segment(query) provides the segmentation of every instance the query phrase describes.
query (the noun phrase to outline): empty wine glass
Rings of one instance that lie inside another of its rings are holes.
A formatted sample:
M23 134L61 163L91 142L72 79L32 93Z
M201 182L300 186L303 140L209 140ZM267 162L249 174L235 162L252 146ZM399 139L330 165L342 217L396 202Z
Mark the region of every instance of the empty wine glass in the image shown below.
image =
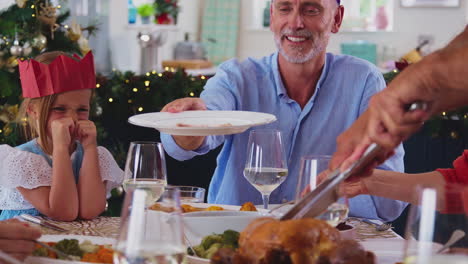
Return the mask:
M287 164L282 139L281 132L277 130L263 129L259 130L253 130L250 132L247 152L247 158L244 173L245 178L262 194L263 204L264 209L268 209L269 199L270 194L283 182L284 182L288 174Z
M123 184L123 187L126 192L136 188L144 189L148 192L147 201L147 205L150 205L156 202L164 191L165 186L167 185L165 156L162 144L157 142L131 142L127 156L125 168L125 176Z
M120 232L115 246L114 263L119 264L176 264L185 263L186 253L186 247L184 242L183 225L180 207L180 192L178 188L168 186L158 202L158 204L165 209L161 211L149 210L145 202L148 195L147 191L138 187L129 190L126 194L122 210L121 219Z
M408 218L405 235L405 249L404 258L405 264L445 264L449 263L454 264L468 263L468 219L468 186L457 185L453 184L448 184L444 186L432 187L419 186L414 190L415 196L412 202ZM442 246L446 244L450 241L457 241L447 249Z
M315 189L318 184L319 175L322 173L327 173L328 165L332 157L328 155L311 155L309 156L305 156L301 158L299 176L297 184L295 197L296 201L302 198L307 193ZM336 202L330 205L324 213L317 217L318 218L327 221L330 225L335 226L343 222L347 219L349 210L348 199L343 197Z

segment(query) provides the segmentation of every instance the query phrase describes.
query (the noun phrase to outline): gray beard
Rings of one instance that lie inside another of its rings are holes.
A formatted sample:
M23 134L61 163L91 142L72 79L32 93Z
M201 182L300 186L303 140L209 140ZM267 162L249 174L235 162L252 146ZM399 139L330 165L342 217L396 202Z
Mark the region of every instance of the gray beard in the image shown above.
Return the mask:
M326 33L318 38L313 38L313 46L309 52L305 54L302 52L302 48L297 49L293 51L294 55L289 55L284 49L281 42L281 36L275 36L275 43L280 54L284 57L286 61L296 64L302 64L307 62L311 60L324 51L326 48L327 41L324 41L328 38Z

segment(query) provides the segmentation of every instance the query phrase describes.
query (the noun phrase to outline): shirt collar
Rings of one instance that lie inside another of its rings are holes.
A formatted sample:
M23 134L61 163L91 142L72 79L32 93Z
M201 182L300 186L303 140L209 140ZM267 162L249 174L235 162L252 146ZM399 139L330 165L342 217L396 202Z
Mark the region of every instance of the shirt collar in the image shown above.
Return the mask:
M279 53L278 51L273 54L271 63L273 70L276 89L276 90L278 97L281 97L288 94L287 93L280 74L279 67L279 63L278 59ZM316 90L313 95L315 95L325 81L327 77L331 63L332 57L330 53L326 53L325 61L324 65L323 70L317 83Z

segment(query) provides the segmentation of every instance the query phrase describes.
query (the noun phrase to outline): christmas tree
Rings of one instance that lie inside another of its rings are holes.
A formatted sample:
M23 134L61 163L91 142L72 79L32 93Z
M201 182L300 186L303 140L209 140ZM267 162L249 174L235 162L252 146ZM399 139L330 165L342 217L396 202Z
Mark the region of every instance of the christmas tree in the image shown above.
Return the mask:
M18 60L22 60L34 57L40 53L46 51L59 50L79 54L81 55L89 51L88 41L82 32L87 31L89 36L96 30L96 26L90 26L86 28L82 28L74 22L70 25L64 23L71 14L68 12L60 12L61 6L54 6L47 0L16 0L16 3L0 13L0 82L2 85L0 91L0 143L7 143L13 145L18 144L21 140L15 128L15 120L20 100L21 89L19 81L18 64Z

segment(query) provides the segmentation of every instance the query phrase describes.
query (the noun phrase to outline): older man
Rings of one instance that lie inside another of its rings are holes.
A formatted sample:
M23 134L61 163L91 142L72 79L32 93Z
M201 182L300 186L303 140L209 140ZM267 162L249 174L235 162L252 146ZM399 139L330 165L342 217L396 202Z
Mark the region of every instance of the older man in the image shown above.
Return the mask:
M294 199L301 156L314 154L331 155L336 149L336 137L353 123L366 108L370 97L385 87L385 83L379 71L371 64L353 57L326 53L326 48L331 34L339 31L344 13L344 9L337 0L274 0L271 7L271 28L279 51L271 55L258 60L249 58L245 61L230 60L220 65L217 74L208 81L200 98L186 98L177 100L166 105L162 111L176 112L188 110L235 110L256 111L274 114L279 121L264 127L277 129L283 132L290 176L271 194L270 203L280 203ZM261 204L261 195L243 176L249 132L235 135L200 137L190 137L162 135L162 140L168 154L180 160L186 160L198 155L202 155L224 143L223 148L218 157L218 165L211 181L208 198L209 203L238 204L248 201ZM360 196L350 200L350 215L391 221L399 216L407 203L369 196ZM403 171L403 150L400 146L395 155L380 168L390 170Z

